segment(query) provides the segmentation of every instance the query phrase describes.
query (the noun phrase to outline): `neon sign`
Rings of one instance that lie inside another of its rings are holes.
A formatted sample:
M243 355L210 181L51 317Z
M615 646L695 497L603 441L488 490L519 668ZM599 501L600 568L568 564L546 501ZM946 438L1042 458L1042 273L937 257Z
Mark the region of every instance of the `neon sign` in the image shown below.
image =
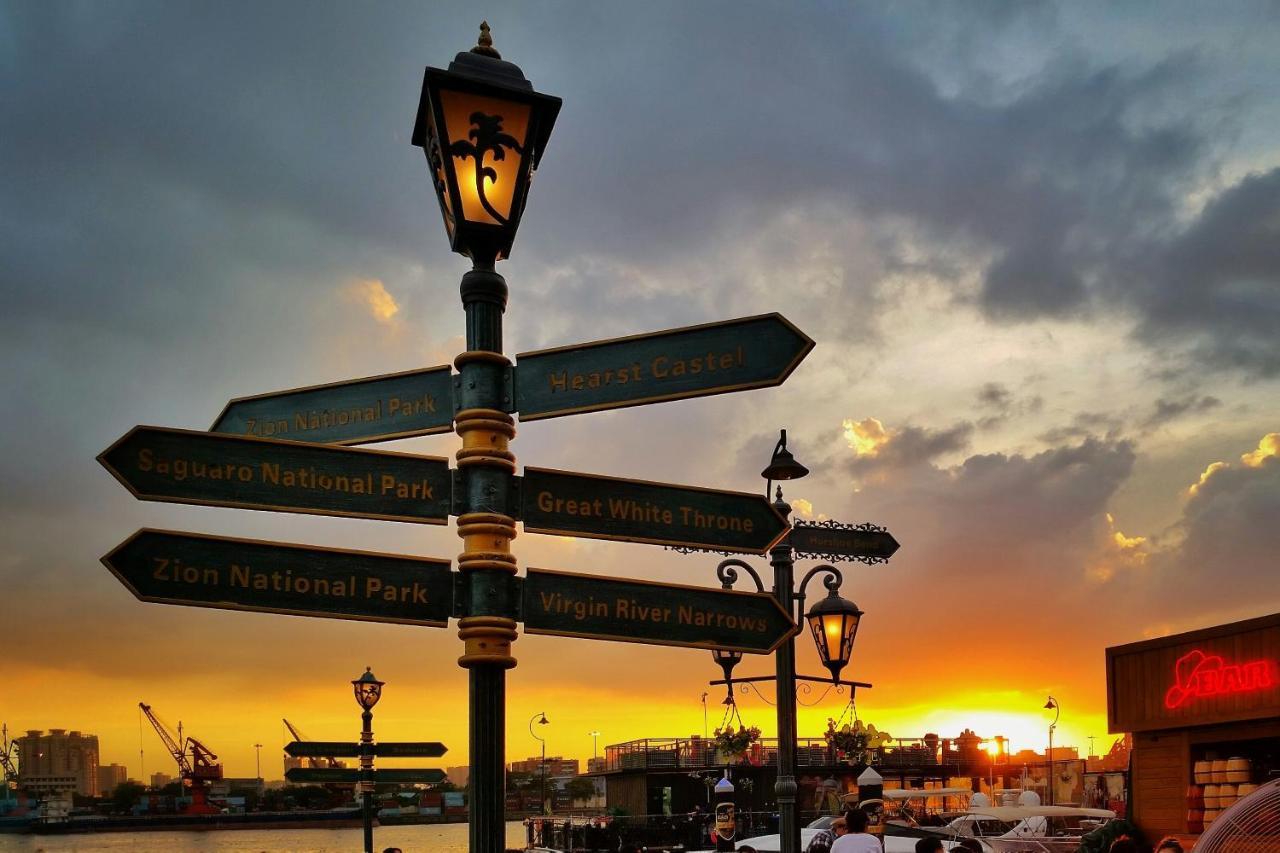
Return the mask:
M1274 662L1264 659L1238 664L1227 664L1221 656L1206 653L1200 650L1194 650L1178 659L1174 666L1175 682L1168 690L1165 697L1165 707L1170 710L1178 708L1195 699L1256 691L1280 686L1276 676Z

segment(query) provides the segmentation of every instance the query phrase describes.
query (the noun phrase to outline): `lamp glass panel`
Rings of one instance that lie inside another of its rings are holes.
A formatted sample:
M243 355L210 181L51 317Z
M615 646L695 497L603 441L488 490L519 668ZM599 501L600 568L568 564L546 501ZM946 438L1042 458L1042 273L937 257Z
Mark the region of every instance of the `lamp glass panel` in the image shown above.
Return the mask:
M437 196L442 206L447 231L451 240L453 236L456 225L453 209L452 197L448 191L443 159L441 138L435 123L433 113L429 110L424 111L427 124L427 157L432 170L432 178Z
M444 123L441 136L445 156L450 156L457 181L462 217L471 222L504 226L512 216L515 191L527 153L527 141L531 112L529 105L445 89L439 94Z

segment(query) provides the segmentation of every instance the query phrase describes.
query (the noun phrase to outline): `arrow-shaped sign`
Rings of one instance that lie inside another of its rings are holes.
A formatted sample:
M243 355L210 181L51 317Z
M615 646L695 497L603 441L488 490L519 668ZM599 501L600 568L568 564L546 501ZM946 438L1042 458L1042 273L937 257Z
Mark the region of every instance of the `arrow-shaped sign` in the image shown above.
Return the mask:
M515 407L523 421L780 385L815 345L813 341L778 313L757 316L518 354L516 368Z
M213 432L319 443L350 444L388 440L450 431L453 414L451 369L447 365L232 399L211 428Z
M522 618L528 633L759 653L770 653L799 630L773 595L641 581L624 580L530 568L522 584Z
M285 752L292 757L355 757L361 755L361 744L353 742L294 741L286 745ZM442 757L447 751L447 747L441 742L380 742L373 745L372 754L379 757Z
M527 467L520 485L520 518L528 532L762 553L768 550L787 530L786 521L762 495Z
M383 451L347 448L138 425L100 455L98 461L139 499L146 500L440 524L447 522L451 499L451 479L446 459Z
M899 549L899 543L885 528L870 524L848 525L837 522L825 522L809 523L797 520L786 541L798 554L818 559L859 561L869 563L885 562Z
M452 612L452 575L449 561L342 549L322 549L279 543L147 529L140 530L101 560L139 600L169 604L445 627Z
M353 784L360 781L360 769L351 769L291 768L285 774L287 781L295 783L334 784ZM435 768L379 769L373 771L375 784L434 784L445 781L447 777L445 771Z

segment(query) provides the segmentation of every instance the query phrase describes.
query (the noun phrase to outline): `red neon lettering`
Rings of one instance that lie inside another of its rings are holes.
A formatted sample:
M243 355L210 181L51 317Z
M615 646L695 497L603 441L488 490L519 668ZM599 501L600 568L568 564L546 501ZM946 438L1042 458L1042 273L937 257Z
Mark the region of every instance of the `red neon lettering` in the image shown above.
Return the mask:
M1194 650L1178 659L1174 666L1175 682L1168 690L1165 697L1165 707L1172 710L1181 707L1192 699L1247 692L1272 688L1280 685L1272 660L1260 660L1237 664L1226 664L1221 656L1208 654L1199 650Z

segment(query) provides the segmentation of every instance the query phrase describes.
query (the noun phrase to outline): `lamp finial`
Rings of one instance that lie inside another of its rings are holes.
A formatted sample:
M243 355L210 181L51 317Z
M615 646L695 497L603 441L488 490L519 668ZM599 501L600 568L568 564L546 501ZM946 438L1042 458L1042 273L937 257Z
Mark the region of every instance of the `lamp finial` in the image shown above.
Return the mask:
M490 32L490 28L487 21L482 21L477 45L472 48L470 52L499 59L501 58L500 54L493 46L493 41Z

